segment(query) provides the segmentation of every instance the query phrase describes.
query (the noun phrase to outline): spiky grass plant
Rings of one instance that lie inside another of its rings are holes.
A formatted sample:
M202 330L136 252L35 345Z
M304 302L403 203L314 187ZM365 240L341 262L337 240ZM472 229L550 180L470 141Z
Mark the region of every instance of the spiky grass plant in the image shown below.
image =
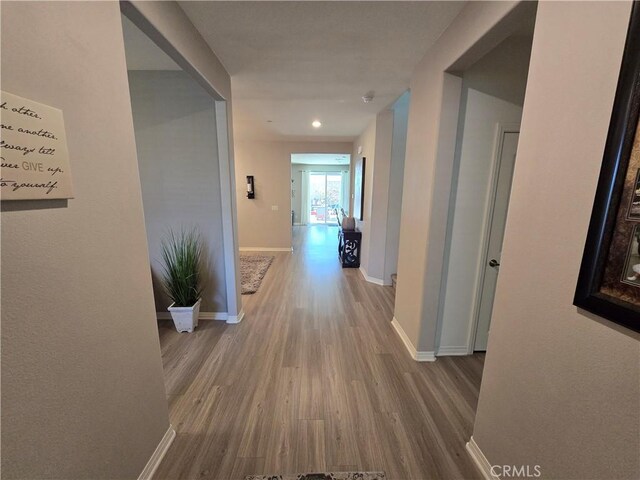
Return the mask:
M199 233L194 229L188 231L184 229L177 233L172 230L168 232L167 238L162 241L163 274L163 285L168 295L176 307L192 307L201 296L203 290L200 273L200 265L202 254L202 243Z

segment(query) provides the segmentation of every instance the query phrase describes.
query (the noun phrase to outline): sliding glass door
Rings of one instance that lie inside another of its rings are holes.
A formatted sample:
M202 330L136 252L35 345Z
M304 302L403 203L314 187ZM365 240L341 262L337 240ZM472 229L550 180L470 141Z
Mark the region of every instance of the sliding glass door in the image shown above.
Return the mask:
M338 220L338 213L341 206L343 193L342 176L341 172L329 173L317 173L311 172L309 178L310 209L309 224L337 224Z

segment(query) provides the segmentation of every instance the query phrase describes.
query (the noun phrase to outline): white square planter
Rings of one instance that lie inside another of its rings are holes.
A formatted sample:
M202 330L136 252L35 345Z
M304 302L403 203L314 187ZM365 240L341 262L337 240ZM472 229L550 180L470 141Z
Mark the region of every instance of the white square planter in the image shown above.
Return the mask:
M193 332L194 328L198 326L198 320L201 302L200 298L192 307L174 307L173 304L167 308L171 314L175 327L178 332Z

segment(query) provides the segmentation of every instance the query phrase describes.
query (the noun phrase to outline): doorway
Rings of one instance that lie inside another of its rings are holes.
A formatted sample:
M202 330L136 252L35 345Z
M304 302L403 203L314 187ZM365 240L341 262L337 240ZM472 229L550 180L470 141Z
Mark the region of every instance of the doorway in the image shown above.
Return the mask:
M342 175L339 173L329 173L311 172L309 180L310 188L309 187L310 201L309 222L312 224L337 224L339 209L342 208L341 200L343 196Z
M170 318L166 309L170 303L162 286L162 266L158 259L162 257L162 243L169 231L192 229L198 232L203 250L204 287L199 318L215 318L236 324L243 316L238 277L237 239L234 222L235 208L232 203L233 185L233 160L229 153L229 116L226 102L204 78L184 66L191 65L176 51L168 53L157 44L164 37L128 2L121 5L123 34L143 204L157 319L162 320ZM219 187L212 191L211 184Z
M519 136L519 126L509 127L498 126L498 130L496 142L496 157L494 165L494 179L486 230L484 254L478 293L478 304L476 309L475 328L473 346L473 351L486 351L491 319L492 310L498 276L507 215Z
M509 37L461 74L458 121L448 214L443 272L438 311L436 356L465 355L486 350L499 265L516 149L528 73L528 64L532 36L516 35Z
M338 214L343 208L347 214L349 209L350 183L350 161L351 155L347 153L292 153L291 158L291 201L292 223L294 227L298 227L310 225L336 225L338 221Z

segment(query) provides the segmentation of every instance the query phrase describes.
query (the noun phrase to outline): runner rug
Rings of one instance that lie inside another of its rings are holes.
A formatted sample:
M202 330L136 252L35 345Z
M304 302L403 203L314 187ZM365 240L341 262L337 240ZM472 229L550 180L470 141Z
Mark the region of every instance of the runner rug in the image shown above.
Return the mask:
M240 255L241 290L241 294L253 294L258 290L264 277L274 258L273 256L257 255Z
M330 473L316 473L296 474L274 475L250 475L245 477L245 480L386 480L385 472L332 472Z

